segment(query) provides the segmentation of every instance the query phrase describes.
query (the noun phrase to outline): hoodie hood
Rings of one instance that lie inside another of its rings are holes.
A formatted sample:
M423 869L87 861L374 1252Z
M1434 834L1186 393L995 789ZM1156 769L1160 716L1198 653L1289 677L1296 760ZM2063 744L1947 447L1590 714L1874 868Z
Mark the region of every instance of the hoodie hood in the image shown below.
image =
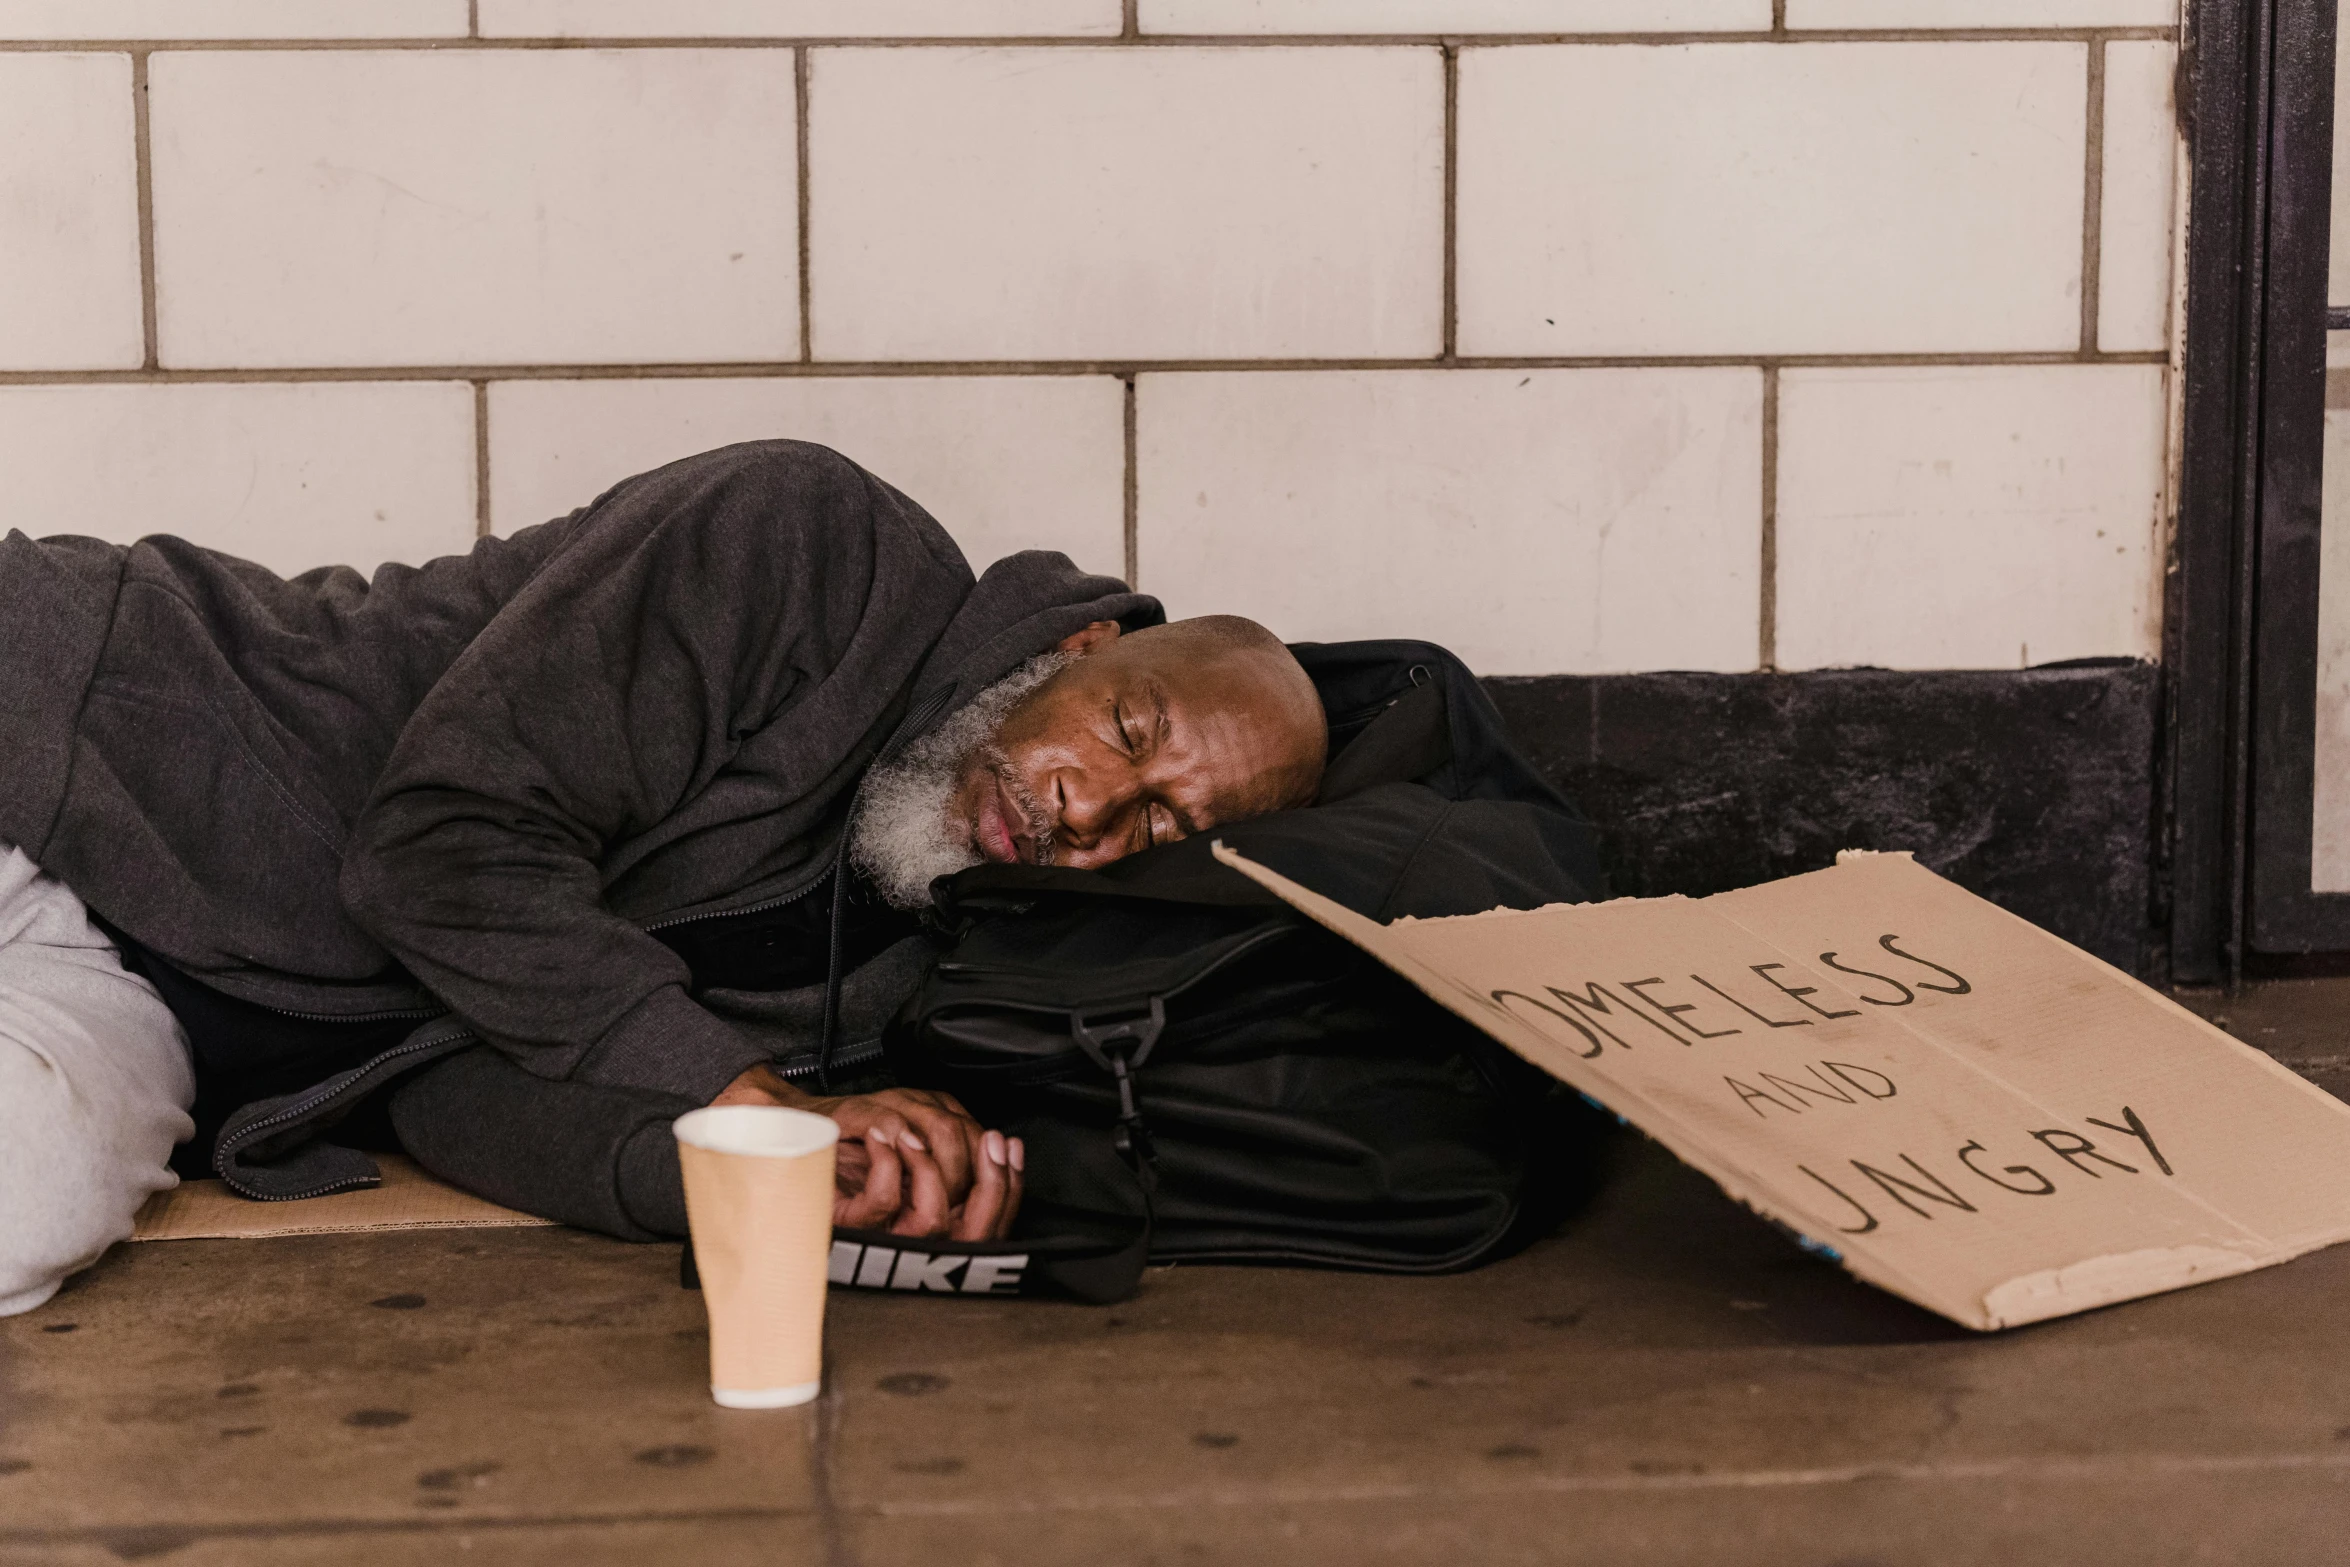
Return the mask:
M925 731L1026 661L1052 649L1059 641L1096 621L1115 620L1128 632L1163 624L1167 617L1158 599L1131 591L1119 579L1083 572L1061 552L1030 549L999 559L980 577L922 667L915 683L915 712L929 711Z

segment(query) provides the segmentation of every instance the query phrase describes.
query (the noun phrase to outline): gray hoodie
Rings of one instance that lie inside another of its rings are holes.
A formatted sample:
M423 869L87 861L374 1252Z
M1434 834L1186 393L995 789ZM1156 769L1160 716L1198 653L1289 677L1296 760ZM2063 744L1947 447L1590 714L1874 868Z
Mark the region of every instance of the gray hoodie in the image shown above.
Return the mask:
M623 482L578 513L418 568L326 569L290 579L165 536L124 548L81 538L0 539L0 831L139 945L216 991L290 1013L346 1018L444 1006L453 1016L417 1031L409 1055L326 1096L331 1105L462 1042L485 1041L529 1078L701 1103L777 1046L691 995L685 964L644 928L679 916L747 908L800 890L827 873L857 782L885 747L904 744L1004 673L1092 620L1157 624L1158 603L1043 551L1010 556L975 581L951 538L919 506L835 452L780 440L726 447ZM285 1159L325 1115L280 1107L239 1158L277 1160L283 1179L252 1182L257 1196L366 1183L372 1169Z

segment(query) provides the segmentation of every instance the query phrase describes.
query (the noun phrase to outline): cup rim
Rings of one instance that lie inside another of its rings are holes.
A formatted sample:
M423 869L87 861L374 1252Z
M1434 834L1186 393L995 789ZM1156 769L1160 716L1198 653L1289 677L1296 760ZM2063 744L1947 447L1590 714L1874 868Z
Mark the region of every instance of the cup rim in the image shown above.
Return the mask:
M699 1108L678 1117L671 1128L678 1141L707 1151L752 1157L795 1158L817 1153L838 1143L840 1127L829 1118L802 1110L777 1106L730 1105Z

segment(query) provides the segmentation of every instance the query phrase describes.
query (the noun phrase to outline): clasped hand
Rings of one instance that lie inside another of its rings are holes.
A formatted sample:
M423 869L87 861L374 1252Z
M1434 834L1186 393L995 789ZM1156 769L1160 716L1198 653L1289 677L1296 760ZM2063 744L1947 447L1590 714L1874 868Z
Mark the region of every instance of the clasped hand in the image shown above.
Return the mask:
M841 1128L836 1155L835 1227L883 1230L899 1235L986 1242L1008 1236L1023 1190L1025 1151L1022 1141L985 1128L950 1094L898 1087L866 1095L827 1097L808 1094L763 1064L742 1074L711 1102L715 1105L772 1105L824 1114Z

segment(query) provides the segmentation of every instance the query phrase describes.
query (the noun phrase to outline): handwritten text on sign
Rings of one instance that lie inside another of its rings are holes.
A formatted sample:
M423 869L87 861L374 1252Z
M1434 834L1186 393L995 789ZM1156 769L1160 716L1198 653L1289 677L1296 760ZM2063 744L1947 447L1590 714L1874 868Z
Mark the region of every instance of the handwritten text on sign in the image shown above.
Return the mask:
M1979 1329L2015 1325L2266 1265L2350 1236L2350 1109L2120 973L1899 856L1879 855L1708 899L1630 900L1379 925L1219 846L1217 857L1368 952L1538 1066L1633 1122L1749 1206L1831 1250L1858 1276Z
M1709 1029L1703 1024L1729 1020L1706 1015L1713 1002L1671 999L1663 975L1606 983L1586 980L1579 986L1544 985L1549 1002L1515 989L1494 988L1488 997L1590 1060L1608 1049L1632 1050L1627 1034L1658 1035L1684 1047L1748 1032L1748 1024ZM1759 1118L1774 1110L1792 1115L1833 1104L1856 1107L1898 1096L1899 1085L1882 1070L1823 1058L1801 1064L1799 1078L1767 1070L1751 1073L1753 1080L1722 1073L1726 1090ZM1768 1030L1808 1027L1866 1015L1860 1009L1819 1005L1817 986L1790 983L1783 961L1744 965L1771 994L1737 978L1689 973L1688 981ZM1818 954L1822 966L1882 987L1855 988L1852 999L1880 1009L1912 1005L1920 989L1955 996L1973 994L1973 984L1956 969L1903 949L1898 933L1885 933L1876 942L1891 958L1902 960L1910 980L1843 961L1835 950ZM1904 1211L1931 1220L1937 1208L1980 1213L1962 1176L1955 1186L1905 1150L1886 1161L1907 1167L1907 1176L1852 1157L1851 1168ZM2001 1191L2033 1197L2053 1196L2059 1185L2033 1164L1994 1165L1989 1147L1971 1138L1951 1154L1967 1172ZM2107 1178L2098 1166L2132 1176L2145 1169L2114 1157L2075 1129L2029 1128L2026 1135L2090 1180ZM2091 1115L2087 1123L2135 1140L2145 1161L2166 1177L2174 1173L2138 1112L2124 1105L2120 1124ZM1807 1163L1795 1167L1839 1198L1860 1222L1835 1226L1845 1235L1867 1234L1881 1225L1877 1211ZM1573 1034L1557 1035L1555 1024L1564 1024Z

